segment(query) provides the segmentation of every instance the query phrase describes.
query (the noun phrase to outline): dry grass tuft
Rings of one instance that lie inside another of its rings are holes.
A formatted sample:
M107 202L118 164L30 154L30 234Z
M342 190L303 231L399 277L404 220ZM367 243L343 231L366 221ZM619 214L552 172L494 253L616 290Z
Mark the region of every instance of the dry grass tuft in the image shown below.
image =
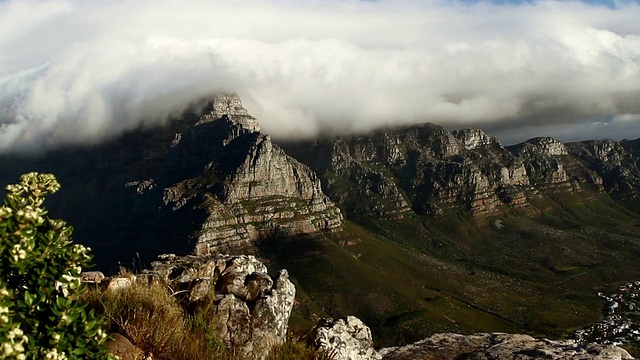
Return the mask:
M310 360L318 359L319 360L329 360L329 357L322 355L318 356L314 347L302 341L290 340L281 345L273 347L265 360L287 360L291 359Z
M153 359L177 359L192 360L229 359L230 355L225 350L221 343L211 336L212 331L202 317L198 318L189 316L185 313L179 303L168 291L164 285L156 284L134 283L132 286L114 291L99 288L88 290L84 297L97 312L101 314L109 321L112 332L122 334L144 352L153 354Z
M197 307L185 310L163 284L140 282L135 282L129 287L112 291L102 288L87 289L83 295L85 301L109 322L111 332L123 335L146 354L152 354L154 360L243 360L231 349L226 349L222 341L215 336L213 321L215 310L212 293L201 301ZM281 345L273 347L266 360L280 360L291 359L310 360L315 358L316 354L312 346L298 340L291 340Z

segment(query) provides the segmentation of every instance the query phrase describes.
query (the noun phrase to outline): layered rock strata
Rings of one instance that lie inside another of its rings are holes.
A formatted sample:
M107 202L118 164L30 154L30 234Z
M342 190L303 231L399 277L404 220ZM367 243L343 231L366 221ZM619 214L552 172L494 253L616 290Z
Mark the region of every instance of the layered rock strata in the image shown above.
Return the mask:
M475 215L485 215L527 205L532 199L555 193L572 193L582 191L586 188L604 191L619 199L636 199L639 183L638 160L633 154L633 149L639 148L635 142L627 141L628 152L620 143L607 141L566 144L549 137L534 138L516 146L505 147L496 139L479 130L466 129L450 132L431 123L374 132L365 136L340 137L315 141L311 143L289 143L283 145L287 151L312 167L323 178L326 192L350 217L371 216L392 219L400 219L412 211L420 215L436 216L447 209L463 209Z
M531 184L535 185L536 188L541 190L564 191L571 191L571 184L569 176L565 168L565 162L560 158L569 154L564 144L550 137L540 137L528 140L525 142L511 148L512 152L524 161L527 175Z
M282 149L272 143L270 136L261 133L258 123L243 107L237 95L216 96L208 109L199 119L190 133L182 135L182 142L187 141L185 148L187 153L191 144L203 141L197 133L210 126L221 137L207 139L216 150L202 173L165 188L163 199L167 205L177 209L188 203L206 212L206 217L197 233L196 254L204 254L249 244L255 240L273 235L289 235L313 233L323 231L336 231L341 227L341 212L322 192L319 178L306 166L286 155ZM174 148L178 154L183 150L179 144Z
M636 209L640 209L637 205L640 194L640 169L639 164L640 158L637 145L640 142L636 141L617 142L608 140L592 140L569 144L569 153L585 162L591 171L587 177L590 179L594 186L598 187L622 200Z
M256 240L275 235L282 236L339 231L342 223L342 213L322 191L319 179L313 171L289 156L271 141L270 136L260 132L259 122L244 109L238 95L217 95L197 110L187 112L160 128L141 129L99 145L55 150L41 158L2 162L2 177L34 170L54 173L64 185L58 201L54 196L48 203L49 208L76 226L76 239L90 246L100 254L97 265L108 272L117 270L117 261L128 265L132 259L146 263L161 253L189 253L195 249L198 254L213 252L250 252ZM143 253L141 260L135 252Z
M410 211L423 215L437 215L444 209L461 207L475 214L493 213L499 205L520 206L526 203L524 191L531 186L524 161L503 147L498 140L479 130L461 130L450 133L438 126L430 124L375 132L366 136L320 140L311 144L313 155L308 152L309 144L285 144L285 149L314 168L323 177L328 195L338 202L349 215L365 214L398 219ZM317 154L328 154L322 157Z

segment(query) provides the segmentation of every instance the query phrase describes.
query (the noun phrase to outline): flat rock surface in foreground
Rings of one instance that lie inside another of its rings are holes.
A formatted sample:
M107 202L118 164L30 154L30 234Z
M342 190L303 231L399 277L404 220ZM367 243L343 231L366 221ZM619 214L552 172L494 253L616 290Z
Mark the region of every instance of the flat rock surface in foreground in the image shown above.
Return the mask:
M385 348L379 351L384 360L411 359L419 360L462 359L472 359L476 360L493 359L517 360L536 359L596 359L611 360L634 359L626 350L612 345L586 344L580 344L570 341L555 341L544 339L537 339L527 335L496 333L485 333L470 335L465 335L444 333L434 335L428 338L409 345L399 347Z

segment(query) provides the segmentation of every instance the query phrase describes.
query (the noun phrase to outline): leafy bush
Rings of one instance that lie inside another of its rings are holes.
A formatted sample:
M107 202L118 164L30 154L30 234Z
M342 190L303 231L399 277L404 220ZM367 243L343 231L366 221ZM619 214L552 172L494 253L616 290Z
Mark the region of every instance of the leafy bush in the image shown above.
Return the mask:
M107 357L103 345L107 337L102 328L102 320L91 311L86 311L84 304L77 300L81 289L80 274L83 267L90 266L91 256L88 248L71 242L72 228L63 221L49 218L47 212L42 205L46 195L57 191L60 187L54 176L50 174L29 173L21 176L19 184L7 185L6 196L0 210L0 344L0 359L103 359Z

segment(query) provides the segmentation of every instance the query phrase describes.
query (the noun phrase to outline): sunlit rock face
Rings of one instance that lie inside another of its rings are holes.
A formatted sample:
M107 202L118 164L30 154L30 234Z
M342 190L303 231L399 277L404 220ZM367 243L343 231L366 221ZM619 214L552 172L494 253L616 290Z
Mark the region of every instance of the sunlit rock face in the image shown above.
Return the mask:
M536 137L528 140L521 145L519 153L525 156L532 156L536 155L545 156L558 156L567 155L568 153L565 145L559 141L553 138L549 137Z
M515 146L511 149L515 155L522 159L530 182L540 189L547 190L553 190L572 191L568 175L565 169L565 164L560 157L567 155L567 151L564 144L550 137L540 137L528 140L524 143Z
M383 358L374 350L372 336L370 328L359 319L353 316L347 316L346 318L337 320L329 319L321 319L313 329L311 336L314 344L320 352L328 355L332 360L380 360Z
M303 161L308 163L325 179L326 191L348 214L367 214L389 219L400 219L411 211L424 215L437 215L447 208L462 208L476 215L494 213L500 205L521 206L527 202L523 190L530 185L524 163L501 145L499 141L479 130L466 129L450 133L441 127L431 124L410 127L380 131L367 135L316 141L312 144L286 144L284 148ZM309 145L316 155L309 156Z
M236 95L224 95L214 98L205 112L173 148L179 158L182 153L197 154L203 149L213 149L202 171L193 177L179 181L164 189L164 203L177 209L188 203L206 213L206 218L196 236L196 253L202 254L249 245L252 241L273 235L292 235L339 230L342 218L340 211L322 191L319 178L306 166L286 155L282 149L272 143L270 136L261 133L256 119L250 116Z
M630 190L640 188L637 182L637 159L619 143L607 141L587 143L565 144L550 137L533 138L521 144L505 147L495 138L477 129L466 129L449 132L437 125L423 124L398 128L381 130L365 135L335 137L308 142L283 144L286 151L312 167L323 179L326 193L337 202L349 217L372 216L388 219L401 219L412 212L420 215L437 216L447 209L457 211L461 209L477 216L494 214L529 205L531 199L559 193L575 193L590 189L611 194L620 198L638 196ZM637 143L627 142L629 149L638 149Z
M496 138L489 136L481 130L477 129L465 129L461 130L453 131L452 134L455 138L459 140L463 147L467 150L485 149L493 147L499 147L501 146L499 142Z

